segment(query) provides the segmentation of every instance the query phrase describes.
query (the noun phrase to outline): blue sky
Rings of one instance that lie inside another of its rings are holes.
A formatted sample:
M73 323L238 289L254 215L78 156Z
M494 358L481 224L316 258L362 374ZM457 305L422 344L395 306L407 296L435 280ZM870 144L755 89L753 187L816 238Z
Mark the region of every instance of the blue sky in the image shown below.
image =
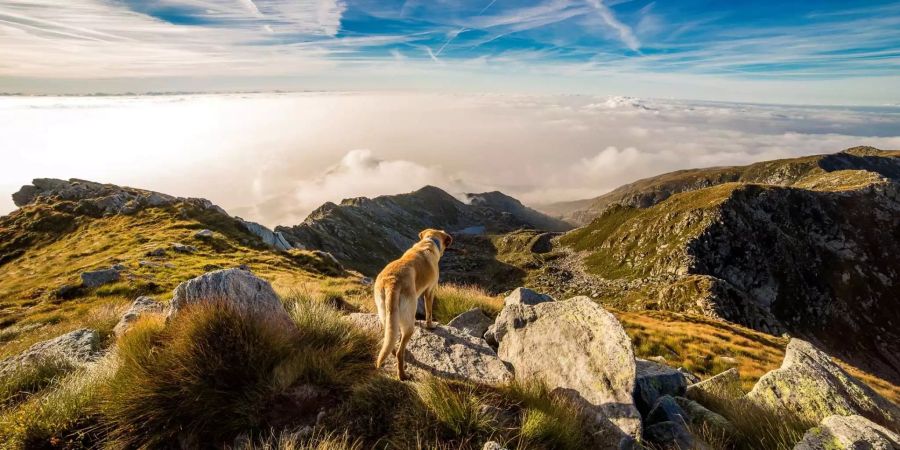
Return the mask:
M460 1L432 0L78 0L0 0L0 91L40 92L258 89L394 89L590 93L786 103L900 104L900 3L885 1L676 1L620 0L530 1L496 0Z

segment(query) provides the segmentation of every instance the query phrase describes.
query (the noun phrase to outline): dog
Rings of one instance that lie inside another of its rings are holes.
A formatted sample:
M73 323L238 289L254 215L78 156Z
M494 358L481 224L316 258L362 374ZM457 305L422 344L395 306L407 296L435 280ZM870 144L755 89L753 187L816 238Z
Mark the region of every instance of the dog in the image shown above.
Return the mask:
M415 319L418 298L424 296L426 321L425 326L429 329L433 328L432 319L432 307L439 276L438 261L454 239L443 230L427 229L419 233L419 240L398 259L388 264L378 275L374 284L374 297L378 315L384 329L384 339L376 361L376 368L381 368L389 354L393 352L398 359L397 374L400 380L406 380L404 355L406 346L414 331ZM399 333L400 342L394 351Z

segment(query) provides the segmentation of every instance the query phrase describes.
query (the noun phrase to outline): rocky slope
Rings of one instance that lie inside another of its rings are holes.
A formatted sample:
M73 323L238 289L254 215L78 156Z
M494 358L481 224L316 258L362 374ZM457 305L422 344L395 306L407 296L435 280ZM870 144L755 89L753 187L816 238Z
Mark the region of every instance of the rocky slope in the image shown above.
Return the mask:
M292 227L277 227L276 232L282 233L292 245L329 252L345 265L372 277L390 260L397 257L418 239L417 234L424 228L437 228L446 230L454 236L455 241L442 264L442 268L449 269L446 279L454 279L454 271L461 277L473 269L502 272L516 271L511 267L482 267L486 265L504 265L494 261L496 252L487 236L504 233L519 229L535 229L549 231L559 231L571 229L569 225L526 207L516 200L501 193L467 194L469 203L465 203L436 187L428 186L412 193L372 198L345 199L341 204L327 203L311 213L303 223ZM471 265L471 261L476 261L476 268Z
M596 198L546 205L539 208L544 212L578 225L585 225L612 206L618 204L640 208L645 208L656 204L679 192L691 191L730 182L755 183L790 186L809 176L830 172L848 170L863 170L891 178L900 178L900 170L889 161L892 153L869 147L854 147L835 154L816 155L807 157L760 162L745 166L721 167L681 170L635 181Z
M623 309L660 309L699 313L735 322L773 334L787 332L813 340L831 352L898 383L900 379L900 310L897 306L897 281L900 277L900 153L856 148L838 154L801 161L761 163L742 169L741 176L773 183L727 183L675 194L644 208L625 205L610 206L594 222L563 237L560 242L578 253L546 267L531 277L533 283L572 293L587 292ZM858 170L838 170L849 166Z

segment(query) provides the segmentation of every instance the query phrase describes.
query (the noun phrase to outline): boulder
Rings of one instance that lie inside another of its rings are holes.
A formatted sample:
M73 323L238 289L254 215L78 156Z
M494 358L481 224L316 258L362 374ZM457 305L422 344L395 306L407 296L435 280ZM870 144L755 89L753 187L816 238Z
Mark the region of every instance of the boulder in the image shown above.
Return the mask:
M637 358L635 385L633 394L635 405L642 414L647 414L651 408L662 395L677 396L683 396L687 386L687 382L682 372L662 364Z
M470 335L479 339L483 337L488 328L494 321L489 317L479 308L476 307L458 315L449 322L448 326L458 329Z
M161 257L166 256L166 250L163 248L157 248L152 250L151 250L146 253L146 256L151 257Z
M710 378L691 385L687 386L685 396L690 399L703 403L710 403L735 400L741 398L744 394L740 386L740 380L738 368L731 368Z
M259 278L248 271L234 268L214 271L181 283L176 288L167 313L167 321L172 319L177 315L178 311L189 305L206 302L225 302L230 303L246 311L271 315L277 321L292 324L290 317L283 305L268 281Z
M538 293L534 291L523 287L519 287L512 291L504 300L505 305L517 304L528 305L535 305L540 303L554 301L554 299L549 295Z
M201 239L208 239L213 237L214 235L213 231L212 231L208 229L203 229L198 231L194 234L195 239L196 238Z
M94 288L99 286L117 281L120 279L120 271L113 268L108 269L104 269L85 272L81 273L82 286L89 288Z
M130 307L122 316L113 329L114 333L117 337L123 336L139 318L142 315L146 313L162 313L164 309L162 304L147 296L140 296L134 301Z
M407 347L407 371L414 376L425 373L447 378L472 381L476 383L491 384L509 381L512 377L511 372L484 341L455 328L439 325L429 331L417 324ZM383 335L381 322L376 314L366 313L352 313L345 317L359 326L368 329L379 336ZM386 361L385 370L391 373L396 372L396 358L390 357Z
M630 340L616 318L588 297L576 297L566 301L541 303L534 305L508 303L496 319L494 335L499 343L498 355L513 366L516 376L521 379L540 378L552 389L558 389L571 396L590 412L595 413L599 423L606 424L607 442L613 449L620 444L640 437L640 415L635 407L632 395L635 383L635 360Z
M808 431L794 448L794 450L854 450L858 449L877 450L900 450L900 436L893 432L859 415L845 416L834 415L824 418L819 426Z
M99 357L100 337L97 331L89 329L79 329L51 339L34 344L20 354L0 360L0 377L25 365L34 364L47 359L55 359L73 366L81 366Z
M685 450L695 448L694 438L683 422L666 421L653 424L644 428L644 436L645 440L654 444L652 448L656 449L677 450Z
M657 423L669 421L688 423L687 415L672 396L666 395L662 395L656 402L650 411L646 416L644 423L650 425Z
M685 418L691 426L692 425L698 428L705 428L715 435L732 438L738 436L738 431L731 422L723 416L708 409L699 403L684 397L675 397L675 400L687 416Z
M765 374L745 398L762 407L786 410L803 419L818 422L831 415L859 415L896 432L900 429L900 408L845 372L824 353L809 343L796 338L789 341L782 367Z

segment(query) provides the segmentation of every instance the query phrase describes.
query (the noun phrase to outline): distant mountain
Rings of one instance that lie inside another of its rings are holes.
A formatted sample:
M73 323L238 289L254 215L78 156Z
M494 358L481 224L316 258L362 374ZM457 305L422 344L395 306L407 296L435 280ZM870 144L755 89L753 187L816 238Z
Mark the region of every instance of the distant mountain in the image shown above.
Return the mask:
M311 213L303 223L292 227L277 227L276 231L282 233L293 245L329 252L347 266L368 275L375 275L389 261L399 256L418 239L417 234L424 228L440 228L449 232L459 241L452 251L458 252L468 237L509 232L519 229L533 229L547 231L561 231L571 229L570 225L526 207L517 200L498 192L465 195L469 203L463 202L439 188L427 186L408 194L380 196L372 199L363 197L344 200L341 204L327 203ZM443 264L452 264L451 260Z
M614 190L623 202L606 206L590 224L564 235L559 242L575 251L579 264L549 265L537 279L557 290L590 293L623 310L659 309L706 314L775 334L786 332L817 341L830 351L900 384L900 197L900 152L856 147L837 154L759 163L744 167L676 172ZM735 177L743 182L722 182Z
M891 154L871 147L854 147L838 153L760 162L744 166L718 167L682 170L642 179L620 187L601 196L591 199L563 202L541 206L540 211L578 225L585 225L615 204L644 208L657 204L674 194L732 182L757 183L789 186L806 177L819 173L843 170L865 170L894 178L900 177L897 167L884 161L884 156Z

